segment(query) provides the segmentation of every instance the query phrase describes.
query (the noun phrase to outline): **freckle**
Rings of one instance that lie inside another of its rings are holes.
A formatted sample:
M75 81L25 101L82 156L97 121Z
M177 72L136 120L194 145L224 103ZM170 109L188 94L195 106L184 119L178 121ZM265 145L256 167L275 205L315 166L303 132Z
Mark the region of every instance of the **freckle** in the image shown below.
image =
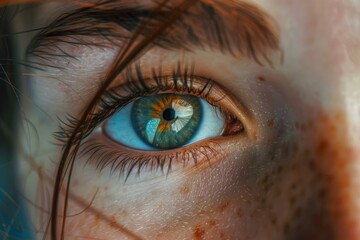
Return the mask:
M263 178L262 183L264 185L268 182L269 178L269 176L267 175Z
M112 227L116 226L117 222L116 218L113 216L111 216L110 221L109 223L111 227Z
M289 222L286 222L283 229L283 233L286 234L289 232L289 227L290 229Z
M295 217L298 218L300 217L302 210L300 207L297 207L294 214Z
M317 153L320 155L324 154L324 152L328 149L329 145L328 141L325 139L321 139L316 148Z
M307 129L307 125L305 124L301 124L300 126L300 130L303 132L305 132Z
M313 159L308 162L308 166L310 170L315 170L316 168L315 164Z
M282 153L281 151L282 156L286 157L289 156L290 151L289 146L284 146L282 149Z
M319 118L319 120L323 122L324 123L330 122L329 121L329 116L325 114L322 114Z
M271 119L267 121L267 125L269 128L273 128L274 126L274 121L275 120Z
M207 224L211 227L213 227L217 225L217 222L214 220L210 220L210 222L209 220Z
M283 166L278 166L277 170L277 174L280 174L283 170Z
M200 216L202 216L206 215L206 211L205 210L201 210L199 213Z
M271 209L269 212L269 216L268 214L271 224L274 226L276 226L278 221L277 219L277 215L275 214L274 213Z
M244 217L243 216L243 211L240 207L238 210L237 208L236 215L240 218Z
M223 212L229 207L230 203L229 202L225 202L225 203L219 206L220 213L221 212Z
M258 79L260 81L265 81L265 78L263 76L259 76Z
M293 206L294 206L296 199L296 197L295 196L291 196L289 200L290 205Z
M310 130L313 126L313 122L312 121L308 121L307 126Z
M270 217L272 225L276 226L277 224L277 220L276 216L272 216Z
M336 133L337 129L336 125L331 123L329 123L326 130L327 130L328 134L332 135Z
M337 113L335 116L335 120L340 123L344 123L345 121L345 117L343 113Z
M204 230L199 226L197 225L195 229L193 234L195 239L200 240L204 239L205 230Z
M298 183L294 182L290 185L290 189L293 190L295 190L297 188L297 184Z
M95 220L94 223L95 221L95 226L99 224L100 220L100 217L99 216L95 216Z
M264 191L267 192L268 192L271 186L269 185L271 184L266 184L264 187Z
M190 192L190 189L187 187L185 186L180 188L180 193L182 194L186 194Z

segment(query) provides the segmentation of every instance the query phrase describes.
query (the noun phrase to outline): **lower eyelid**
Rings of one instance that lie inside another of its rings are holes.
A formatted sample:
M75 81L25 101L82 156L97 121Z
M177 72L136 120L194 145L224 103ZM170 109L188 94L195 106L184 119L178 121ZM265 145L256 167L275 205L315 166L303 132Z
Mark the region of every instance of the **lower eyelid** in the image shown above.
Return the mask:
M170 174L181 174L193 170L192 166L196 166L196 171L212 167L228 154L223 148L223 144L229 144L229 142L236 142L239 136L244 137L240 135L208 139L180 148L171 150L148 152L150 151L140 151L117 145L98 133L93 133L88 139L84 141L79 152L79 157L84 160L86 165L94 166L99 171L106 171L118 175L123 180L128 181L128 178L138 178L147 173L152 171L151 178L156 178L156 176L162 176ZM138 181L144 180L140 178Z

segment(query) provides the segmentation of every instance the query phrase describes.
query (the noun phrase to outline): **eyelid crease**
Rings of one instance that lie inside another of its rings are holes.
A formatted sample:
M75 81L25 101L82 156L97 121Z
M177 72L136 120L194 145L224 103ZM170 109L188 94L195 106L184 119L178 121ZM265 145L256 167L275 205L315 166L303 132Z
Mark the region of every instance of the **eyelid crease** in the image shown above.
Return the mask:
M226 53L239 54L253 60L260 65L273 63L269 57L269 51L280 51L279 39L274 22L264 11L252 4L243 2L234 3L234 2L203 1L196 5L180 20L176 23L172 29L161 34L156 38L154 44L166 49L180 49L190 50L194 47L216 49ZM153 9L142 7L127 7L123 4L107 6L106 2L101 6L76 9L62 15L37 35L28 48L28 54L44 58L59 57L54 52L71 56L72 55L55 43L66 42L73 45L92 44L82 40L86 36L101 36L110 41L121 38L126 42L133 31L138 28L142 21L154 16L150 19L153 23L148 26L142 34L146 37L147 32L152 32L151 27L162 21L173 9L171 6L152 15ZM115 30L113 26L108 24L114 24L128 31L129 35Z

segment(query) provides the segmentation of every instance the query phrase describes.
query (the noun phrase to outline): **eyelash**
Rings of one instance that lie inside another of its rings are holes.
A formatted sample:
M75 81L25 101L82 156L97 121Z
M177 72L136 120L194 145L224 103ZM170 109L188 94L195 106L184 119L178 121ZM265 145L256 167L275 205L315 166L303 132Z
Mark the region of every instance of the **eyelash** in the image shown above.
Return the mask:
M87 122L83 123L79 129L88 129L86 132L80 131L75 142L80 142L87 139L82 143L79 154L80 157L88 157L86 164L90 162L94 162L97 169L102 170L107 166L111 165L111 173L118 172L120 176L125 175L125 182L133 171L137 169L136 173L139 175L141 170L146 167L150 170L158 170L170 172L173 161L182 161L184 168L191 158L195 165L203 158L210 162L209 156L213 157L221 152L220 145L212 141L202 145L193 144L185 149L181 148L170 151L163 151L163 154L135 154L131 156L128 150L115 149L98 141L93 138L88 139L86 138L104 121L129 103L139 98L151 95L165 92L182 93L191 94L204 99L214 106L215 110L224 115L226 120L226 125L230 124L242 126L239 120L222 107L216 107L225 96L215 99L211 96L211 92L215 86L215 82L210 79L194 75L194 66L185 65L183 68L180 62L173 69L170 75L163 75L161 64L158 68L152 68L151 77L145 77L144 73L139 64L128 68L124 76L125 84L113 88L109 90L104 94L99 103L96 111ZM63 120L59 131L54 135L61 143L66 144L73 131L80 123L78 119L68 116L65 122ZM225 128L223 135L233 135L243 129L237 127L234 133L231 129ZM199 82L202 82L202 88L195 87Z
M139 64L135 64L135 69L130 66L127 69L124 76L125 84L113 88L104 93L98 104L97 113L93 113L90 119L81 125L80 130L87 129L85 132L79 131L78 137L74 138L76 139L75 143L87 137L100 123L125 106L138 98L147 96L149 95L172 90L176 92L180 92L178 83L180 82L186 84L182 87L183 92L189 93L205 99L211 103L215 104L216 100L210 100L209 95L214 83L211 79L206 79L203 89L199 91L193 87L195 76L193 73L193 67L190 71L187 65L183 71L179 62L176 69L174 68L171 75L163 75L162 66L157 68L152 68L152 77L145 77ZM66 144L69 138L76 128L80 123L78 119L69 115L64 120L60 120L60 130L54 134L55 138L61 143ZM153 80L154 86L149 87L148 80ZM122 96L119 92L120 90L125 92ZM135 70L136 76L133 73Z
M140 176L141 171L145 168L151 171L155 171L160 170L163 174L165 171L167 176L172 169L173 161L182 162L184 169L191 160L196 165L205 158L210 165L210 156L215 157L222 152L219 144L212 142L206 144L208 145L201 145L184 150L163 154L140 154L136 156L130 154L129 151L119 149L115 150L110 147L95 140L84 143L84 147L79 154L80 157L88 157L85 165L91 162L95 163L97 169L101 171L105 169L107 166L111 166L110 171L111 175L116 172L121 176L124 176L124 181L126 182L129 176L136 170L136 176Z

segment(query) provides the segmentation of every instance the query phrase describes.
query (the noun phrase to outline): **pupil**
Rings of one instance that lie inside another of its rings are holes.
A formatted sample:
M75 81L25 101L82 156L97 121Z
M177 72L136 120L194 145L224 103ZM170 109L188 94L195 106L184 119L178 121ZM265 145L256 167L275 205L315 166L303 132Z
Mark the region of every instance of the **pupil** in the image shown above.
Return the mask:
M167 121L172 121L175 117L175 110L171 108L166 109L163 113L163 118Z

